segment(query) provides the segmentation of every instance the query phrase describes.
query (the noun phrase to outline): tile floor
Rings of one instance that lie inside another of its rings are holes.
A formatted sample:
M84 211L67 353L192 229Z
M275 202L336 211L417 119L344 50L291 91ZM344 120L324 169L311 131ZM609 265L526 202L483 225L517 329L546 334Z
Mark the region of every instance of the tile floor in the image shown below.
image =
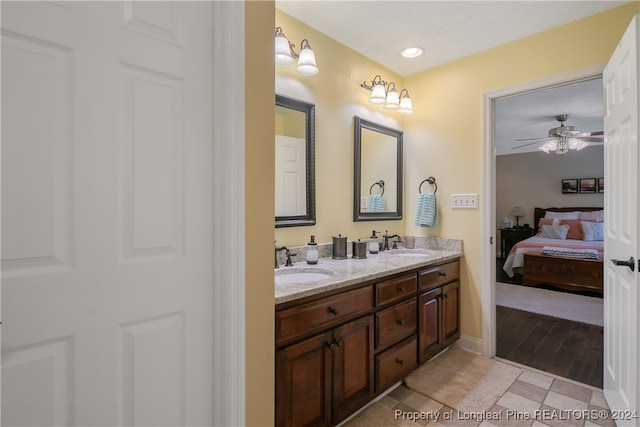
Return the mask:
M524 372L516 379L507 391L497 402L494 407L485 413L477 414L463 414L457 416L456 411L401 385L380 399L379 403L395 410L423 414L415 421L418 425L434 427L441 426L465 426L484 427L521 426L542 427L546 426L581 427L616 426L612 420L602 390L593 387L581 385L572 381L549 375L520 366ZM477 419L483 415L486 419ZM489 416L496 418L489 420Z

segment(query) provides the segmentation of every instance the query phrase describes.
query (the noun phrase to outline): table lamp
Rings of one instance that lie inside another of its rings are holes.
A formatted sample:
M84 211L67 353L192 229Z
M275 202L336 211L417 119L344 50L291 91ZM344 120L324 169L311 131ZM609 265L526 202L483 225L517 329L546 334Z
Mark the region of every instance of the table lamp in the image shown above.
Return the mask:
M513 217L514 215L516 218L516 228L519 228L519 217L520 217L525 215L524 211L522 207L513 207L512 212L511 212Z

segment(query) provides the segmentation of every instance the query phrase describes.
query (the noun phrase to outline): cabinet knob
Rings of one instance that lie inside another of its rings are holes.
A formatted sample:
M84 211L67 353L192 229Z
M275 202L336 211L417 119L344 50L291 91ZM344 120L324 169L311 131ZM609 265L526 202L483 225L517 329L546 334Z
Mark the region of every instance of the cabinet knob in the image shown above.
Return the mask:
M443 293L442 298L447 299L448 298L448 294L444 294Z
M396 321L398 325L404 325L405 322L403 321L405 320L399 319Z
M396 363L402 366L404 365L404 360L402 359L396 359Z
M402 286L398 286L396 289L398 293L402 293L404 291L404 287Z
M337 308L329 306L327 310L327 312L332 313L332 314L337 316L339 314L339 310Z
M335 348L335 344L333 342L331 343L326 343L326 347L327 346L329 350L333 350Z
M337 347L342 347L344 344L343 339L342 341L341 339L336 342Z

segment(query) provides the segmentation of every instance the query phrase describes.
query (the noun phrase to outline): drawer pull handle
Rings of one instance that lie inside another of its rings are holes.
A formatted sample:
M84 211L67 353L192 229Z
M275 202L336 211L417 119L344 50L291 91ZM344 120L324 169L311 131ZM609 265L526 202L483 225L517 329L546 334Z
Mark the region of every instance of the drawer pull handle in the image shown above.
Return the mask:
M339 310L337 308L329 306L327 310L330 314L331 313L336 316L339 314Z
M398 293L402 293L404 291L404 287L402 286L398 286L396 289Z
M396 363L402 366L404 365L404 360L402 359L396 359Z
M336 342L337 347L342 347L344 344L343 339L342 341L341 339Z
M442 277L446 277L447 276L446 272L444 272L440 271L439 273L438 271L438 275Z
M398 326L399 325L404 325L405 322L403 321L405 320L399 319L397 321Z

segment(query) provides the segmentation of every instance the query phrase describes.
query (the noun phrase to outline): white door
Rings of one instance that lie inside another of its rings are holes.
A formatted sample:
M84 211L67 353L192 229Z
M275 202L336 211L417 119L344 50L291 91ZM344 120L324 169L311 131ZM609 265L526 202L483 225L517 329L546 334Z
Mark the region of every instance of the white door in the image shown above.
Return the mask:
M275 186L276 216L286 216L303 215L307 214L306 209L306 142L304 138L298 138L280 135L276 135L275 142Z
M211 4L207 2L122 2L2 2L2 425L75 425L208 425L212 424L212 274L212 75Z
M639 331L638 320L640 275L638 271L639 245L639 181L638 169L640 165L638 133L638 104L639 16L636 16L628 28L603 73L605 104L604 128L605 136L605 211L606 219L604 272L605 276L604 392L611 409L618 411L625 410L640 411L638 400L639 375L638 354ZM635 418L631 417L617 421L619 425L638 425L637 413ZM610 260L627 263L628 265L616 265Z

